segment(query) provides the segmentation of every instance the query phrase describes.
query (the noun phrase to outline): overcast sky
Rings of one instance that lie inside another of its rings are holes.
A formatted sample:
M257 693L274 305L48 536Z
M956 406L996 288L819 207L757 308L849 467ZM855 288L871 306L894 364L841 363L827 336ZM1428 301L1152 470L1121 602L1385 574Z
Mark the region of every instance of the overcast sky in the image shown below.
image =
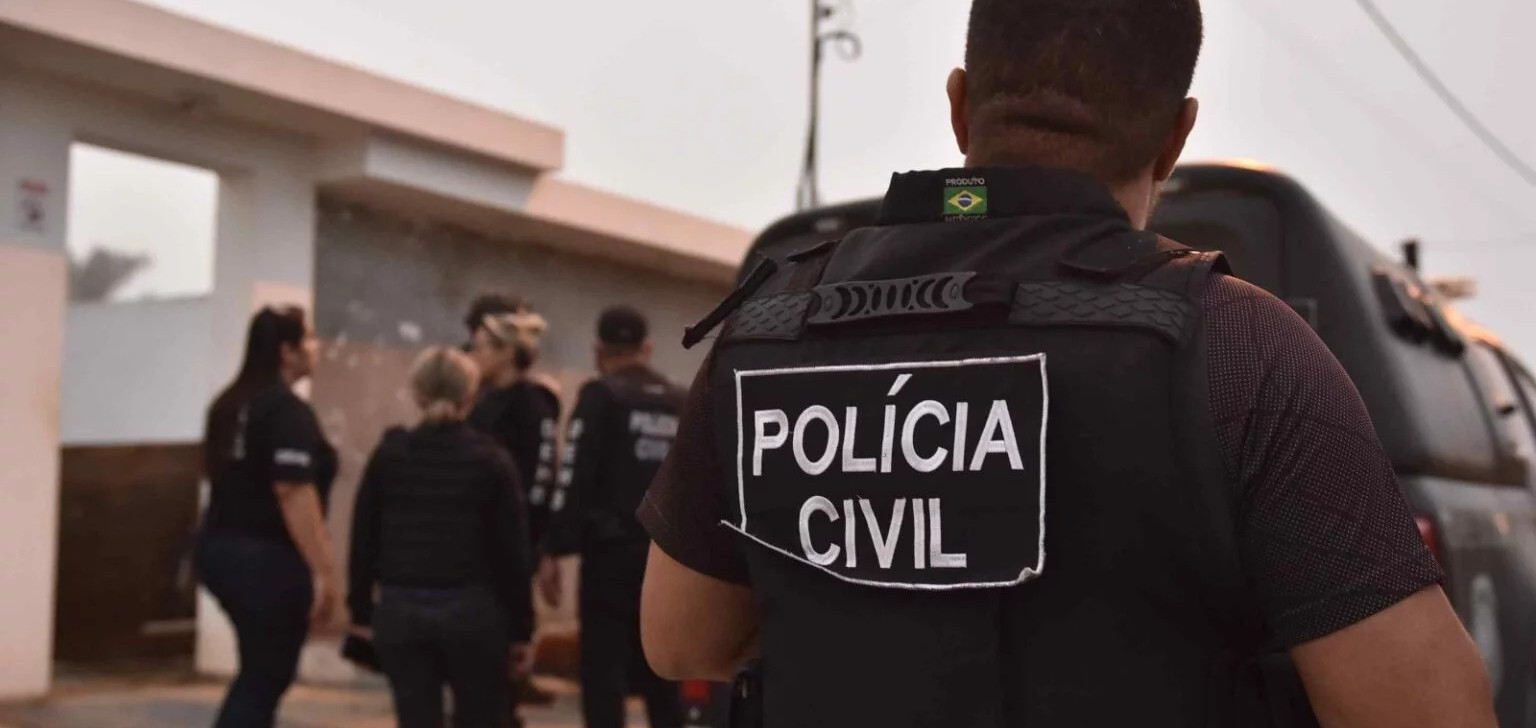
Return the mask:
M760 227L791 208L805 126L808 4L799 0L574 0L539 3L515 0L144 0L159 6L565 128L568 178L750 228ZM1204 109L1186 158L1254 157L1293 173L1349 224L1384 248L1411 234L1427 240L1426 265L1433 274L1474 274L1483 291L1467 308L1536 359L1536 325L1522 314L1536 306L1536 288L1524 283L1536 266L1536 191L1504 167L1427 91L1354 3L1338 0L1206 0L1208 41L1195 84ZM824 72L822 189L829 201L880 194L891 171L959 164L947 127L943 78L961 60L967 2L963 0L831 0L854 8L841 16L864 39L865 55L854 64L830 59ZM1470 107L1529 163L1536 164L1536 95L1526 77L1536 64L1528 30L1536 26L1536 3L1528 0L1378 0L1381 8Z

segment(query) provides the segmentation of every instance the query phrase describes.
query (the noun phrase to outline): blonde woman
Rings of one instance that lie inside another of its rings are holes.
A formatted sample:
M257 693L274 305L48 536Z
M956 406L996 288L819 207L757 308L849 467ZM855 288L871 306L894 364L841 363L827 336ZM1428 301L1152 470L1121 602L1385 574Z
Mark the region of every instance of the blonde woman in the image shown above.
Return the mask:
M358 495L352 531L349 605L357 632L371 631L382 667L389 681L400 728L440 728L444 721L442 687L452 690L455 728L502 728L508 721L507 677L509 664L524 667L533 618L525 506L511 459L492 441L464 422L478 387L478 370L465 354L445 347L424 351L412 369L410 385L423 419L414 429L395 428L387 432L369 461Z

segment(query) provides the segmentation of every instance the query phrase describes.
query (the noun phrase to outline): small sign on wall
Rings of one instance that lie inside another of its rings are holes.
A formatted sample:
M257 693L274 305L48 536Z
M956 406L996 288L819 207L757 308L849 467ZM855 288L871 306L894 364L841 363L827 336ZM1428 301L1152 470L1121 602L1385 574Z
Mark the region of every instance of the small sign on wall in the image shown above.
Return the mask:
M20 230L40 234L45 233L47 228L47 202L49 191L47 184L36 180L23 179L18 183L17 222Z

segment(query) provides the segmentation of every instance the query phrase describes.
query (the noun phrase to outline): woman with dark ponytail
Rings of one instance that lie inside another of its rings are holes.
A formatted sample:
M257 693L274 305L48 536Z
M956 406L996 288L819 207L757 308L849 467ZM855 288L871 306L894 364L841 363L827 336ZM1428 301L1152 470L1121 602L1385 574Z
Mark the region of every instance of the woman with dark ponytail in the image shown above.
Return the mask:
M243 363L234 381L219 394L207 412L204 445L205 468L210 484L209 501L196 551L197 574L228 615L235 628L239 651L239 671L223 702L214 728L272 728L279 701L295 678L300 653L311 626L327 622L338 600L324 515L328 493L336 472L336 454L324 437L312 409L292 391L295 384L313 374L318 344L300 307L271 307L260 310L251 321Z
M452 690L455 728L504 728L511 719L508 695L509 662L516 673L525 673L533 618L526 508L511 458L493 441L464 422L479 385L477 368L466 354L445 347L424 351L411 373L411 390L423 416L418 427L390 429L371 457L358 492L351 536L348 603L357 637L373 638L382 668L388 678L400 728L441 728L444 724L443 686Z

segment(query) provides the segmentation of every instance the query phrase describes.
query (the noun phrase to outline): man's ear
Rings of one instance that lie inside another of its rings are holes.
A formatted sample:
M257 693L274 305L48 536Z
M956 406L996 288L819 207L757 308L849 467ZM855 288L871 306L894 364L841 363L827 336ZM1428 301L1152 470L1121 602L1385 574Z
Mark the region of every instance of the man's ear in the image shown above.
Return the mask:
M948 76L946 90L950 106L951 125L959 151L964 155L969 155L970 124L968 104L968 79L966 71L962 68L954 68Z
M1198 117L1199 103L1196 98L1188 98L1183 103L1164 150L1157 160L1154 167L1154 179L1159 182L1167 181L1171 176L1183 152L1189 136L1195 125Z

